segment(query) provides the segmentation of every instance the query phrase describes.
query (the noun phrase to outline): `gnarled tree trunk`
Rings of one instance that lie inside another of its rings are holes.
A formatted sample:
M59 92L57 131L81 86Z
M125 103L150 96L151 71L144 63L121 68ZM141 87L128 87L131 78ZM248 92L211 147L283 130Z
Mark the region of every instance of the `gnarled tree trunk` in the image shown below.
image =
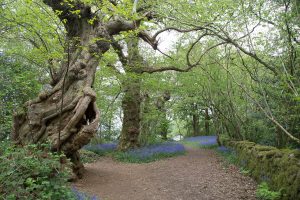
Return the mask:
M66 54L66 61L62 63L59 73L57 73L52 83L53 88L49 91L42 92L37 99L27 102L25 112L14 116L14 125L12 133L12 138L16 143L24 145L24 144L44 142L49 141L54 151L61 150L70 158L74 165L73 168L75 173L80 177L82 173L83 166L80 161L78 151L83 145L87 144L98 128L99 114L95 101L96 97L92 88L95 74L100 58L109 48L112 35L117 34L121 31L132 30L137 27L137 23L124 21L120 19L102 24L97 15L92 13L90 6L78 1L67 2L62 0L45 0L43 1L55 11L62 11L57 15L64 23L67 34L66 40L68 44L65 50ZM89 22L93 19L93 23Z
M13 139L18 143L23 144L43 142L49 141L52 145L52 150L61 150L74 162L74 171L79 175L81 174L82 164L80 163L77 151L84 145L88 143L90 139L98 128L99 114L95 101L96 97L92 87L96 70L98 63L98 59L94 54L100 55L109 48L109 44L103 43L94 48L94 45L89 45L88 42L95 37L104 35L86 24L85 29L81 36L80 46L87 47L86 51L73 46L68 54L69 60L62 65L60 76L57 77L57 81L51 91L42 92L37 99L26 103L26 112L15 116L14 124Z

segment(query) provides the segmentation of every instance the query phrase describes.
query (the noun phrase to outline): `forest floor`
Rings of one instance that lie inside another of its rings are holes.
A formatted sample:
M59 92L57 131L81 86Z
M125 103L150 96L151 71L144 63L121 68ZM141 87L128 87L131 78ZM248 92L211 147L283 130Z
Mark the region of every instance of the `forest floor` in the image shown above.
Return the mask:
M232 165L225 167L224 163L214 150L208 149L193 149L187 147L187 153L184 155L170 158L149 163L137 164L119 162L107 157L103 157L93 163L85 164L86 171L83 178L77 181L74 186L80 190L89 194L96 195L103 200L245 200L254 200L256 186L255 181L248 177L241 174L238 168Z

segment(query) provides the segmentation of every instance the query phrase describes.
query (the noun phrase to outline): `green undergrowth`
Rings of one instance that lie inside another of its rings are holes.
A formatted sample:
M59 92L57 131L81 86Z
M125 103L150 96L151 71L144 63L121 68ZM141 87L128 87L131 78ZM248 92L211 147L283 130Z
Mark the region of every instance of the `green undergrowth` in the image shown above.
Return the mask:
M260 200L276 200L280 199L281 195L281 193L277 191L271 191L267 183L265 182L263 182L259 184L256 192L256 197Z
M233 152L225 152L217 151L217 152L224 160L223 165L224 163L224 167L228 168L230 165L234 165L238 167L239 167L239 169L240 173L247 176L250 175L250 170L246 168L239 165L238 159L237 155Z
M241 165L238 157L235 151L221 152L223 151L217 151L217 152L224 160L225 161L224 164L225 167L229 167L229 165L234 165L239 167L239 169L240 173L247 176L251 176L251 170L246 167ZM280 199L281 195L281 192L277 191L271 191L268 184L265 182L261 182L258 186L256 192L256 197L260 200L276 200Z
M238 166L238 160L237 156L234 152L230 151L228 152L216 151L218 154L219 155L224 159L224 166L227 167L232 164Z
M7 143L0 143L0 194L0 200L13 200L22 199L33 200L37 199L42 200L59 200L63 199L68 200L75 199L74 195L71 190L68 181L71 175L70 163L63 154L54 153L50 151L50 145L46 144L36 145L29 145L20 147Z
M133 155L127 152L115 152L111 154L113 158L117 160L118 161L128 163L146 163L153 162L159 160L176 156L183 155L185 154L185 152L175 153L157 153L150 156L146 156L146 157L141 156Z
M104 155L100 155L91 151L83 149L82 149L80 150L79 150L81 161L84 163L90 163L94 162L100 158L100 157ZM108 154L103 154L106 155Z

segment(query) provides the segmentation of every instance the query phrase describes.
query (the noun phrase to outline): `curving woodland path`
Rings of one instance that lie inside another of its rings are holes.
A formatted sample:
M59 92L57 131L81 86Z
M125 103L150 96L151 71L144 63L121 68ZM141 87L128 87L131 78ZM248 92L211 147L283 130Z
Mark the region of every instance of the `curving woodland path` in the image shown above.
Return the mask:
M102 158L96 162L85 165L86 171L84 178L74 184L78 189L89 194L97 195L102 200L244 200L255 200L255 182L250 178L240 174L238 169L233 166L225 167L221 160L213 150L205 149L195 149L187 148L187 154L150 163L142 164L121 163L113 160L107 157Z

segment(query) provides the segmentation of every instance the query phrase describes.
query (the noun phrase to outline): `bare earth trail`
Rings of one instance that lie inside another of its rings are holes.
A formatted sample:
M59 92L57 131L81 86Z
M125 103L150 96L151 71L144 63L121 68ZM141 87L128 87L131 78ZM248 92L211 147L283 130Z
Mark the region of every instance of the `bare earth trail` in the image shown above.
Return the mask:
M103 200L244 200L255 200L255 182L248 177L241 175L235 167L224 168L221 160L213 150L205 149L192 149L188 148L186 155L171 158L150 163L142 164L121 163L113 160L107 157L102 158L94 163L86 164L85 168L86 172L84 178L74 184L78 189L87 193L96 195Z

